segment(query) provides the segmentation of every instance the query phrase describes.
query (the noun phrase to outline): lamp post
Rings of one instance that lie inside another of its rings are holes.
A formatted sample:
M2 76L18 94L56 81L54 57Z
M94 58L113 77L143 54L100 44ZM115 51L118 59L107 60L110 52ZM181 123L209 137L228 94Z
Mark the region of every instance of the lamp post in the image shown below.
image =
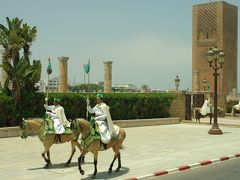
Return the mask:
M210 48L207 53L209 66L213 69L214 73L213 72L214 80L214 122L211 128L208 132L210 134L218 135L219 134L223 134L222 130L219 127L217 121L217 76L219 75L218 70L221 69L224 62L224 56L223 50L221 50L216 47L214 48Z
M178 76L178 74L175 79L175 83L176 89L177 91L180 84L180 80Z
M202 84L203 82L203 88L205 92L207 85L207 81L204 77Z

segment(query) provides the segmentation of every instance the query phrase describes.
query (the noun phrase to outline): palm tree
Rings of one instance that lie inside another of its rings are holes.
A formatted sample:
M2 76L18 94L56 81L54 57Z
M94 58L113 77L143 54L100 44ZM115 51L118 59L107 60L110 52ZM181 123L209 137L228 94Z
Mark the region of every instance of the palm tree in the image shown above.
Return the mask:
M35 40L36 40L37 30L35 25L33 28L32 28L25 23L24 22L23 27L21 32L21 36L23 40L22 42L22 46L25 59L28 59L29 60L30 51L30 47Z
M2 56L2 65L0 65L8 75L8 78L6 79L4 87L7 88L9 87L9 83L10 81L12 86L11 91L16 103L20 102L21 96L21 92L24 92L25 89L34 90L34 84L40 80L41 70L41 64L40 60L34 60L31 66L29 58L30 51L30 47L35 40L36 36L37 30L35 26L32 28L26 24L26 23L22 25L22 20L17 17L10 20L8 17L6 18L8 27L3 26L5 25L0 24L0 44L4 49ZM23 49L23 55L24 56L20 57L20 50Z

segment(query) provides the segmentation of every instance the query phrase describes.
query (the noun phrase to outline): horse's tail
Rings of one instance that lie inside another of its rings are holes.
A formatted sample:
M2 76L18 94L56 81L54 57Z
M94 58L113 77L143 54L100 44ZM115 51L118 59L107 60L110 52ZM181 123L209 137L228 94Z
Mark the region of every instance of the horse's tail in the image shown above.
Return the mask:
M196 118L196 106L193 110L193 117Z
M124 134L123 135L123 141L126 137L126 132L122 129ZM121 150L125 150L123 149L127 148L123 145L121 145L120 148Z
M121 145L120 148L122 150L124 150L126 147L127 146Z

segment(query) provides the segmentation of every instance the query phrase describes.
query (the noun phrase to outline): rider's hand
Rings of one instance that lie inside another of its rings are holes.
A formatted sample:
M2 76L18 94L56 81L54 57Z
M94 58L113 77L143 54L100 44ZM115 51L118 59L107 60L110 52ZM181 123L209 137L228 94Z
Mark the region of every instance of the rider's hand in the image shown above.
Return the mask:
M90 104L90 101L88 97L86 100L87 106L91 105Z
M48 101L48 98L45 98L45 103L49 102Z

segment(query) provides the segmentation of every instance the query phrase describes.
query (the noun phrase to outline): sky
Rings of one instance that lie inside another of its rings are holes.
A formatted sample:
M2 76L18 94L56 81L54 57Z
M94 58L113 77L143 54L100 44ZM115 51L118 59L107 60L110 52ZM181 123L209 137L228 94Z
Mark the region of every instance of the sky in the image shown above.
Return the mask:
M103 61L113 61L112 68L112 84L134 84L139 88L143 85L147 85L152 89L157 89L166 90L175 88L174 80L177 74L180 79L180 90L191 89L192 85L192 6L196 4L211 2L206 0L100 0L28 0L0 0L0 23L6 26L6 17L12 18L18 17L31 26L36 26L38 31L36 40L31 49L32 54L31 59L39 59L42 63L42 78L44 79L48 76L46 71L49 57L51 60L53 71L51 77L55 77L59 75L59 66L58 57L65 56L69 57L68 66L68 82L84 83L83 65L90 59L91 63L90 76L90 83L102 82L104 78L104 66ZM240 7L240 0L225 0L229 3ZM238 25L238 59L239 61L240 46L239 42L240 29ZM238 61L238 76L239 74L240 64ZM240 83L240 78L238 78L238 86ZM238 24L240 20L238 16Z

